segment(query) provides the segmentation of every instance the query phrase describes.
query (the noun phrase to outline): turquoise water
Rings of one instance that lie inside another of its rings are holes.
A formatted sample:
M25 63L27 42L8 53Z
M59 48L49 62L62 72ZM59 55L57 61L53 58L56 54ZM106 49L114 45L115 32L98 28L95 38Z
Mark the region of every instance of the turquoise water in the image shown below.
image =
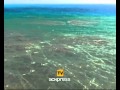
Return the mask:
M5 56L4 63L4 77L5 75L4 82L5 80L4 87L6 89L64 89L116 89L116 16L115 5L16 5L8 5L4 7L5 12L4 13L4 58ZM57 77L55 72L59 69L64 69L65 75L63 76L72 80L69 82L50 82L48 78L53 78Z

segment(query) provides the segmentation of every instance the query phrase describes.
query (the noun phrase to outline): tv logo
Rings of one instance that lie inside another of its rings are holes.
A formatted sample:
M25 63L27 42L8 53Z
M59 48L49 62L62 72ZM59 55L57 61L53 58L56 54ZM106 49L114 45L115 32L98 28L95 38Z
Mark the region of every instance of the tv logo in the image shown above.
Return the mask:
M49 78L49 81L57 81L55 82L64 81L70 81L70 78ZM56 75L59 77L63 77L64 75L64 70L62 69L58 69Z
M57 76L59 77L63 77L64 75L64 70L63 69L59 69L58 71L57 69Z

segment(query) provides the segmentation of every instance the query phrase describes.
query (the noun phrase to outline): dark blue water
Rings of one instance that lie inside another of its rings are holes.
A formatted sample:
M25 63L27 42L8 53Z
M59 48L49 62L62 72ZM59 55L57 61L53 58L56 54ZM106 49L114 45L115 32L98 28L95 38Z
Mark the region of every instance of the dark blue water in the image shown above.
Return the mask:
M38 5L7 5L3 6L5 7L4 11L5 9L5 12L13 12L20 13L24 12L28 13L26 12L32 13L32 12L40 14L48 14L48 13L61 15L62 13L62 16L64 12L64 14L75 15L89 15L87 16L92 15L98 15L96 16L100 15L107 16L116 15L116 6L114 5L103 5L105 4L101 5L97 4L99 5L87 5L89 4L85 5L78 5L80 4L76 5L42 5L36 4Z

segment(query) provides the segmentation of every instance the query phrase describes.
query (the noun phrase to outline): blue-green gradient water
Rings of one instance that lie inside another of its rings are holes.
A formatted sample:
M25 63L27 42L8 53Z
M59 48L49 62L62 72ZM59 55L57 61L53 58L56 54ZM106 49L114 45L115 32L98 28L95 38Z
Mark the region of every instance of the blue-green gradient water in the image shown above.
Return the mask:
M55 5L40 5L5 5L4 8L4 67L4 88L6 89L116 89L116 6L114 5ZM72 80L67 82L65 81L60 81L58 82L54 81L50 82L48 78L57 78L56 73L58 69L64 69L64 74L63 78L69 78Z

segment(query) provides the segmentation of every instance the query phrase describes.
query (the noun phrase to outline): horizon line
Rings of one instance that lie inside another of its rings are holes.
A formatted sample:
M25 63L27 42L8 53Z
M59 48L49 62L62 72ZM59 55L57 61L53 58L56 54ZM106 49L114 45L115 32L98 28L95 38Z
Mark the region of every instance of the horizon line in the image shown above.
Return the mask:
M46 5L44 4L49 5L54 5L52 4L57 5L62 5L60 4L67 5L71 5L74 4L72 5L76 4L80 4L78 5L83 4L102 4L106 5L107 4L112 5L116 5L116 3L38 3L40 4L36 3L7 3L5 4L4 2L4 5L20 5L24 4L31 5L36 5L34 4L39 5Z

